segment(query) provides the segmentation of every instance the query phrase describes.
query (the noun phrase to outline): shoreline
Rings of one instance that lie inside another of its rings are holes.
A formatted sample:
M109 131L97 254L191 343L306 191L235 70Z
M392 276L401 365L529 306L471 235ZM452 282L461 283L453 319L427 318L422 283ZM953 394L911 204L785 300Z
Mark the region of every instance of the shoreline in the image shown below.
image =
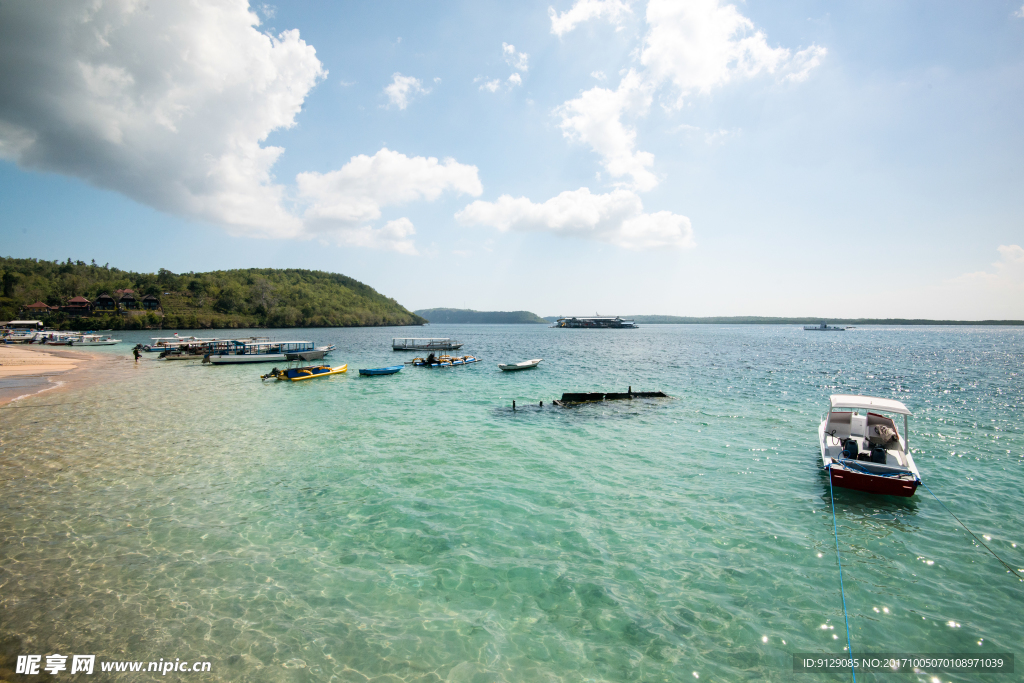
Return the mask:
M123 361L123 357L31 345L0 345L0 408L17 401L46 392L67 389L80 382L93 383L101 381L99 372L109 364L103 361Z

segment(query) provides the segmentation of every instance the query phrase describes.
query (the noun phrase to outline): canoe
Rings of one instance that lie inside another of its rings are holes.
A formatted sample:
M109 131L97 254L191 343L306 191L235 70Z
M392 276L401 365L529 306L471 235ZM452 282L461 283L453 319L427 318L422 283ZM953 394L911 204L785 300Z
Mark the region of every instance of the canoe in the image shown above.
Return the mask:
M387 375L397 373L403 369L403 365L396 365L398 366L393 366L371 369L359 369L359 374L366 376Z
M335 368L325 365L290 368L283 370L274 369L266 375L261 376L261 379L275 378L281 381L290 381L295 382L315 378L324 377L341 374L347 372L347 363L345 365Z
M538 365L543 359L533 359L512 364L498 364L498 367L503 371L516 371L529 369L537 367Z

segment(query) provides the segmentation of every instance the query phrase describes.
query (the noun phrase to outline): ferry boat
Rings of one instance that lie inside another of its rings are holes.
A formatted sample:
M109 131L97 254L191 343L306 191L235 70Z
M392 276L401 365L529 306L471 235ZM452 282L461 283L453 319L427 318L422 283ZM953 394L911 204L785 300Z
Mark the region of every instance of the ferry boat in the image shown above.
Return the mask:
M421 351L456 350L463 346L463 342L447 338L393 338L392 343L393 350L398 351L402 350Z
M23 343L30 344L38 340L38 336L44 329L44 325L41 321L35 320L15 320L7 323L2 331L2 342L10 344L17 343Z
M829 476L833 486L878 494L913 497L922 480L908 447L908 417L912 414L903 403L890 399L853 395L831 395L829 411L824 415L818 429L819 443L823 465ZM903 434L900 434L893 417L903 416Z
M161 337L151 338L153 343L142 345L141 350L148 352L161 352L169 349L173 349L185 344L206 344L221 341L226 341L219 338L202 338L194 336L183 337L176 334L171 337ZM250 340L255 341L269 341L269 337L251 337Z
M315 347L312 341L263 341L233 340L226 343L226 349L217 349L217 353L207 353L201 362L217 365L290 361L299 360L306 361L322 359L325 355L334 349L333 345L329 346Z

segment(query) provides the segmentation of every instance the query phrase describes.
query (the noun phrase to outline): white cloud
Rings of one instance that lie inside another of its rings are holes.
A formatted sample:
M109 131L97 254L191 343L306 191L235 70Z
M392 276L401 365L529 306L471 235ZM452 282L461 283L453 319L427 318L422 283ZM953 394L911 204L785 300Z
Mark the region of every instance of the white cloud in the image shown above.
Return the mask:
M598 70L591 72L590 76L597 80L601 81L605 81L607 78L606 74L603 71Z
M965 274L950 281L957 284L994 289L1019 290L1024 289L1024 249L1019 245L1001 245L997 248L1000 255L999 260L993 263L991 271L981 271Z
M522 83L522 79L519 73L512 73L507 80L509 87L520 86Z
M635 150L636 130L622 123L623 114L639 116L647 111L652 97L650 86L634 71L630 70L622 79L618 88L614 90L598 87L583 92L579 98L566 102L555 110L556 115L560 116L563 135L571 140L588 144L602 157L602 163L613 178L631 177L631 188L641 191L651 190L659 182L648 167L653 166L653 154Z
M518 70L524 72L528 71L528 54L516 51L514 45L503 43L502 46L505 60L509 65Z
M732 5L721 4L720 0L649 0L646 13L648 27L640 51L641 70L629 69L616 90L596 87L554 109L564 135L571 140L588 144L601 156L604 167L614 179L630 177L629 187L638 191L650 190L659 183L651 169L654 161L654 154L636 150L636 127L624 123L624 116L641 117L646 113L656 91L666 87L674 93L674 107L681 107L685 98L694 93L707 93L736 79L749 78L761 73L777 74L781 81L803 81L827 54L825 48L815 45L794 54L784 47L770 48L764 33ZM629 7L620 3L611 5L595 0L580 0L566 13L558 15L551 9L553 31L560 35L581 21L598 16L619 17ZM720 140L723 135L713 134L708 143ZM602 72L593 72L595 78L604 77Z
M561 36L572 30L579 24L592 19L604 18L617 26L631 12L629 4L620 0L577 0L570 9L560 14L553 7L549 7L549 16L552 24L551 31L556 35Z
M683 3L666 0L650 0L646 15L649 29L643 41L641 60L648 78L657 83L672 83L678 94L677 105L681 105L683 98L695 92L706 93L735 79L752 77L758 74L782 72L791 80L804 80L811 69L819 63L826 53L825 47L813 46L794 55L786 48L770 47L763 31L756 30L752 21L741 14L734 5L721 4L719 0L693 0Z
M424 88L421 81L415 77L405 76L398 72L394 72L392 83L384 88L384 92L387 96L389 100L389 106L395 106L402 110L406 109L409 103L410 98L418 94L428 94L430 90Z
M478 196L481 190L475 167L420 157L412 158L384 149L372 157L355 157L338 172L299 175L297 204L294 187L278 184L271 171L284 148L262 145L271 132L292 127L309 92L326 74L313 49L291 30L274 37L259 32L259 19L244 0L212 0L200 3L140 3L129 0L62 0L58 2L0 3L0 142L0 155L23 167L74 176L169 213L225 226L232 234L259 237L334 239L344 243L412 251L413 224L405 217L374 227L383 206L417 200L433 201L446 189ZM335 181L348 184L339 190Z
M498 79L494 79L492 80L483 82L480 86L480 90L485 90L493 93L498 91L501 86L501 81Z
M1024 5L1022 5L1022 6L1018 11L1014 13L1014 16L1020 18L1024 18Z
M225 225L240 233L293 237L301 232L301 222L281 207L285 189L273 182L271 169L284 148L260 145L272 131L292 127L307 94L326 74L312 49L292 30L272 37L257 31L259 20L243 0L199 3L142 3L63 0L51 3L0 3L0 145L0 152L23 167L77 176L98 187L114 190L161 210Z
M607 194L593 194L585 187L575 191L566 191L539 205L524 197L515 198L504 194L495 202L475 201L456 214L456 219L462 224L492 227L501 231L542 232L604 242L628 249L685 248L694 246L691 224L687 217L668 212L644 213L641 199L632 191L620 189Z
M305 229L311 235L333 238L340 243L388 248L405 253L416 253L410 238L415 231L411 222L406 217L390 222L380 229L373 229L370 224L380 218L382 207L420 200L435 201L445 190L477 196L483 192L476 166L463 165L450 158L440 163L437 158L411 157L383 148L373 156L361 155L355 156L339 170L321 174L315 172L301 173L296 177L299 198L307 207L303 215Z

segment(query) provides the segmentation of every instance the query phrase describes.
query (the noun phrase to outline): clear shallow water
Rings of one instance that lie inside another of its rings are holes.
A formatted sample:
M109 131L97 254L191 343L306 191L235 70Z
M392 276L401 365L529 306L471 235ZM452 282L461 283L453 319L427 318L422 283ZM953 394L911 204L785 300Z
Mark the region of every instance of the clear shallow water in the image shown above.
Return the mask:
M820 471L815 429L831 392L895 396L912 407L911 444L926 484L1004 559L1024 569L1021 497L1024 457L1021 423L1024 330L1009 328L863 328L838 335L778 326L646 326L639 330L558 330L532 326L432 326L415 328L270 331L274 338L310 338L339 345L331 363L349 362L350 374L293 385L258 381L269 366L219 367L147 361L127 368L115 383L26 399L0 411L0 643L6 653L93 653L103 659L211 659L213 680L300 681L625 681L738 680L791 680L792 652L842 652L845 638L827 481ZM1022 652L1024 589L922 489L910 501L837 491L840 547L854 652ZM443 370L411 368L389 377L359 378L356 368L386 366L413 354L390 352L392 335L458 336L485 363ZM549 404L564 391L623 390L664 390L675 398L560 409ZM538 370L500 374L495 363L545 357ZM942 674L942 680L972 680L971 675ZM127 346L91 351L127 354ZM151 335L124 333L132 344Z

